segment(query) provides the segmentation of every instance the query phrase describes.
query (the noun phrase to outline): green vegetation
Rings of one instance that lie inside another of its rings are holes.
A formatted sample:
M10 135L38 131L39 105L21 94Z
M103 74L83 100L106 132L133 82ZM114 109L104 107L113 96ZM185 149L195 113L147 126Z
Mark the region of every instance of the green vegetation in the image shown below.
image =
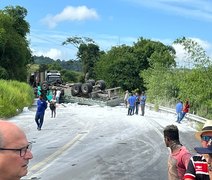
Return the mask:
M155 103L159 103L161 105L174 107L176 101L179 97L182 101L189 99L191 106L190 112L194 113L207 118L212 118L212 88L211 83L212 71L211 58L207 57L205 52L200 45L190 39L183 38L176 40L175 44L176 43L180 43L188 53L188 58L192 68L184 67L183 68L169 67L167 68L157 63L153 63L147 70L143 71L140 75L144 80L147 90L148 98L150 102Z
M9 79L21 81L26 81L27 73L27 67L26 67L31 61L31 52L29 48L29 44L26 37L29 32L29 26L28 22L24 21L27 14L27 10L25 8L18 6L15 7L9 6L4 9L5 10L0 10L0 58L1 56L0 63L0 78L7 79Z
M135 90L146 91L148 102L154 103L157 110L160 105L174 107L178 98L184 101L188 98L191 104L191 112L207 118L212 118L212 67L211 60L201 46L196 42L185 37L177 39L174 43L181 44L187 52L188 58L183 61L189 61L190 67L177 67L175 59L175 50L170 46L165 45L158 41L154 41L141 37L131 46L125 45L115 46L106 52L100 50L100 48L92 39L85 37L69 37L66 41L61 43L63 45L73 45L77 50L77 59L68 61L54 60L47 57L39 56L32 56L27 39L27 35L30 31L30 25L25 19L28 11L24 8L19 6L13 7L8 5L4 10L0 10L0 79L2 79L0 93L0 116L10 116L16 114L17 109L21 109L33 100L33 93L29 86L19 82L27 82L27 76L33 72L37 71L56 70L60 71L64 82L83 82L87 79L104 80L109 88L120 86L123 91L128 90L132 92ZM29 94L24 96L27 92Z
M6 117L10 117L15 115L21 111L22 111L24 107L28 107L32 105L34 98L34 94L33 90L28 84L16 81L11 80L9 81L4 80L0 80L0 93L1 91L0 98L0 116L1 118Z

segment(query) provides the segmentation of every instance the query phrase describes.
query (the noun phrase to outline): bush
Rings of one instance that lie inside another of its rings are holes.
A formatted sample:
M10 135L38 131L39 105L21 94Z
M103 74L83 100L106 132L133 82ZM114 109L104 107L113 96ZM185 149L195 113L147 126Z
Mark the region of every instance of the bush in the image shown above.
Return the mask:
M28 84L21 82L16 81L12 81L0 80L0 93L1 91L0 98L0 117L3 118L7 117L11 117L15 115L19 112L23 110L24 107L31 106L33 102L34 98L34 94L33 90Z

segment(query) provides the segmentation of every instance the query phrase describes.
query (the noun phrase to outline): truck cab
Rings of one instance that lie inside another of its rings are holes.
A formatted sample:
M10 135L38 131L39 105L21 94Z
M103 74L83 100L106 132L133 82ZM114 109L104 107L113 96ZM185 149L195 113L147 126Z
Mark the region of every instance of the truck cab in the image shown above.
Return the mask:
M46 79L45 79L48 84L49 85L53 85L62 84L62 80L61 75L59 71L51 70L53 71L47 71L46 74Z

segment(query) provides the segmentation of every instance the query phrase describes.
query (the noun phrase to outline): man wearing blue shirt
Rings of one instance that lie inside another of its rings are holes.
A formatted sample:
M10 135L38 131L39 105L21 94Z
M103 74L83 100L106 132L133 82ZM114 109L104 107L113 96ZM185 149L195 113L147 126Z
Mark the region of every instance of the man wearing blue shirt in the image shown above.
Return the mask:
M129 106L128 111L128 115L134 115L134 111L135 107L136 97L132 95L134 94L132 92L130 96L128 99Z
M177 104L176 105L177 121L176 122L180 123L180 122L182 115L183 105L182 101L179 100Z
M44 117L46 108L47 108L47 104L45 100L44 101L43 96L41 93L37 102L37 109L35 117L35 120L37 125L37 129L40 131L43 124Z

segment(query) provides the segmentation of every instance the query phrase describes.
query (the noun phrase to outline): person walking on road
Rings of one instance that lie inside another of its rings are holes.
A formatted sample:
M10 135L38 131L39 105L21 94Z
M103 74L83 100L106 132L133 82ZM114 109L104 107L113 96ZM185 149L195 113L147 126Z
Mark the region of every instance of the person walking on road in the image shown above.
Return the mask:
M178 100L178 103L176 105L176 110L177 118L176 122L180 123L182 115L183 104L182 101Z
M42 127L44 119L45 111L47 107L47 103L46 102L43 98L43 97L42 93L39 97L39 99L37 101L37 109L35 117L35 120L37 125L37 129L40 131Z
M189 106L189 102L190 101L186 100L185 105L183 107L181 118L179 122L181 122L185 116L189 111L190 105Z
M198 154L191 157L185 174L184 177L185 180L210 180L209 173L209 168L208 166L209 158L207 154ZM210 143L212 140L212 120L207 120L204 125L201 131L199 131L195 132L195 138L200 141L203 148L207 148L211 143Z
M20 180L21 178L22 177L26 175L28 171L27 169L29 161L33 158L33 156L31 150L32 145L28 141L24 132L15 124L5 120L0 120L0 180Z
M166 146L170 148L171 152L168 159L168 179L171 180L183 180L183 178L187 168L191 155L189 151L186 148L186 147L181 144L179 138L179 131L177 126L173 125L169 125L167 126L166 126L163 132L164 132L164 139Z
M144 116L145 110L146 97L145 92L142 92L140 99L141 111L141 115Z

